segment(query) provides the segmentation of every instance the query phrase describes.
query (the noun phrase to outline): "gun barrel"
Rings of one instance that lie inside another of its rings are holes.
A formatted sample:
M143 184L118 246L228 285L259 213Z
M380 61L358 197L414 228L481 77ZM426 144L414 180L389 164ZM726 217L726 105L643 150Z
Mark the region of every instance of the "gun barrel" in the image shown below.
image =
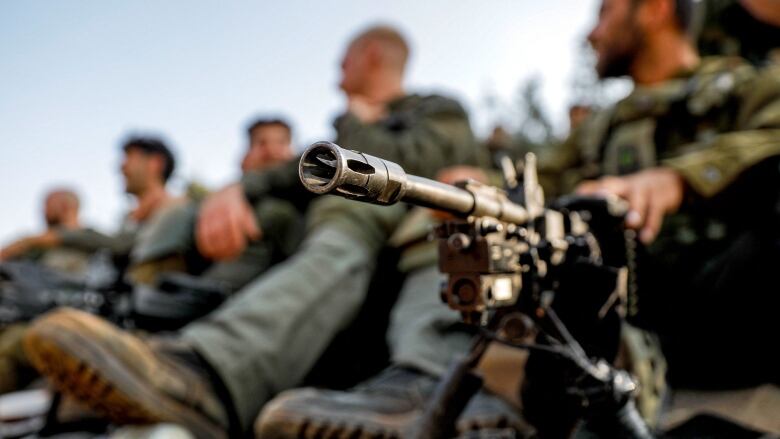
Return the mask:
M312 192L319 194L334 194L347 198L382 205L389 205L402 201L421 206L447 211L462 217L473 216L490 216L506 222L523 223L529 219L528 213L523 207L511 202L499 191L472 191L406 173L401 166L393 162L355 151L344 149L331 142L318 142L311 145L302 155L299 166L299 176L304 186Z

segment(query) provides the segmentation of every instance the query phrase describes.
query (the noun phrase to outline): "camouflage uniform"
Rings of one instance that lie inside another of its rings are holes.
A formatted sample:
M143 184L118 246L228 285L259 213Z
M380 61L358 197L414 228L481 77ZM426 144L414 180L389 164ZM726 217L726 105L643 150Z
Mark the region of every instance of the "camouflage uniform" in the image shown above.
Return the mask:
M638 278L640 295L635 323L657 330L669 363L669 380L672 387L723 388L751 386L766 382L778 382L780 366L769 348L777 343L770 310L777 308L776 282L770 273L778 262L777 204L778 199L777 158L780 154L780 68L770 66L758 71L737 58L705 58L697 69L653 87L639 87L612 108L591 118L566 143L540 160L541 172L564 177L546 180L553 194L569 192L577 182L607 175L625 175L653 166L667 166L681 173L689 190L680 212L666 217L659 236L640 257Z
M368 205L335 197L322 197L311 203L307 213L306 237L296 254L235 294L231 300L209 316L184 328L183 336L211 365L228 388L243 427L248 428L264 403L279 391L298 385L337 333L353 319L365 298L377 255L406 212L405 206L384 207ZM467 117L461 106L452 100L440 97L410 95L390 103L387 117L373 124L365 124L349 113L336 119L337 144L397 161L409 171L431 177L441 168L455 163L473 163L476 150ZM271 192L275 195L300 191L296 163L291 163L274 171L246 174L242 180L248 199L259 200Z
M699 51L703 55L719 55L740 56L757 65L768 63L771 57L777 57L780 53L780 28L756 19L736 0L707 0L704 4L704 11L703 24L698 40Z

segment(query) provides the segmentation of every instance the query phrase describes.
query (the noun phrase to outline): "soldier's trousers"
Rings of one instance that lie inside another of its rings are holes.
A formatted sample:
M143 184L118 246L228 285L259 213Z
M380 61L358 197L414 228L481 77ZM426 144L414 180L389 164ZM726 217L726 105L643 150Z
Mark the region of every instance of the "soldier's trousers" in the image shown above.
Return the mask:
M361 240L338 228L324 226L318 228L306 238L298 252L284 263L276 266L238 292L217 311L185 328L181 334L213 367L228 389L244 428L248 427L265 402L279 392L299 384L336 334L350 322L364 300L368 283L374 269L375 257L372 249Z
M437 266L433 264L410 272L402 288L397 302L392 311L388 335L388 343L393 363L417 368L433 375L440 375L446 372L449 365L457 355L464 355L468 351L473 334L465 329L458 312L449 309L441 300L439 293L441 283L445 278L438 270Z

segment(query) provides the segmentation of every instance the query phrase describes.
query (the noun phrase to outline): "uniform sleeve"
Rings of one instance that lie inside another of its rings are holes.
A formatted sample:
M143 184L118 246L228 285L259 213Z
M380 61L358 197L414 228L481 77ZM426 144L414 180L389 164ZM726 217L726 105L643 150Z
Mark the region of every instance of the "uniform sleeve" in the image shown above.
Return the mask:
M678 171L697 194L706 197L712 197L720 192L739 177L744 171L763 160L780 154L780 65L764 69L754 80L749 82L740 102L736 118L735 130L716 135L704 142L700 142L684 147L685 153L665 160L661 163Z
M255 203L269 195L279 198L293 201L304 206L310 201L314 194L307 192L299 180L298 171L299 158L296 158L288 162L272 168L261 171L251 172L246 172L242 177L240 183L249 202Z
M113 236L106 235L91 229L80 229L76 230L64 230L57 232L63 246L75 248L87 252L94 252L101 249L109 249L113 254L120 255L129 254L135 242L136 233L130 232L122 232Z
M290 203L276 198L268 198L261 203L255 210L256 217L260 225L263 235L264 240L270 242L273 247L273 252L278 258L283 259L292 255L298 247L303 237L304 227L302 216L300 212Z

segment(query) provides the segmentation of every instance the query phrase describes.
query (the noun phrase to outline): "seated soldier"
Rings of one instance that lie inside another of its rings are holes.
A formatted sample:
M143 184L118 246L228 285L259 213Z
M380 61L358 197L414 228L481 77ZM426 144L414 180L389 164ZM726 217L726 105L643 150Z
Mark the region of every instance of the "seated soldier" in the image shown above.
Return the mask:
M30 260L39 262L44 266L68 273L83 274L87 266L89 253L76 249L71 249L61 245L46 249L36 246L35 242L40 237L33 236L20 239L0 250L0 261L17 260ZM48 232L56 233L56 230L78 230L82 228L79 217L80 202L76 193L68 189L61 188L48 191L44 203L44 217Z
M139 237L132 251L130 272L133 281L153 284L160 273L172 270L186 272L204 280L224 283L232 292L239 289L274 265L290 256L300 243L303 226L300 212L292 203L275 197L265 197L253 206L254 218L245 222L248 232L248 244L241 254L235 257L210 259L199 253L195 233L195 228L199 204L194 201L168 209L154 225L146 229ZM242 173L259 172L293 160L291 127L285 120L274 118L263 118L253 121L248 128L248 146L241 162Z

